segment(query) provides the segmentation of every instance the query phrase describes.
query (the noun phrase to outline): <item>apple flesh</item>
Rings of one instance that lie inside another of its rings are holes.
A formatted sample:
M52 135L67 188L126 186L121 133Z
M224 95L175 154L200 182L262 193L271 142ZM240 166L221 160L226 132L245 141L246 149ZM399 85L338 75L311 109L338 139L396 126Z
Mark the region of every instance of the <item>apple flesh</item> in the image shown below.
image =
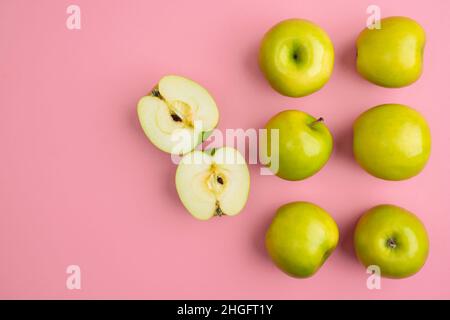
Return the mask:
M426 165L430 154L431 146L431 140L430 131L426 121L419 112L407 106L396 104L386 104L371 108L359 116L353 126L353 150L355 158L362 168L374 176L382 179L391 180L402 180L410 178L420 173Z
M181 200L186 209L196 218L200 220L207 220L215 216L227 215L232 216L237 215L244 207L248 197L250 182L250 177L247 165L241 154L235 149L226 147L204 152L195 150L188 154L184 155L179 164L176 173L176 189Z
M317 119L310 115L304 112L296 110L287 110L279 113L269 120L266 125L267 133L266 146L262 140L261 147L266 149L270 158L277 157L279 162L278 171L274 173L279 177L288 180L303 180L317 173L327 162L332 152L333 146L333 138L322 118ZM272 141L271 130L278 130L279 140L278 154L271 154L273 149L271 144L276 142Z
M416 273L422 268L426 261L429 249L429 242L427 233L425 228L421 221L412 213L402 208L392 205L379 205L366 212L358 221L354 234L354 246L358 258L365 267L375 265L379 267L382 276L392 278L402 278L410 276Z
M205 133L214 129L218 123L219 115L216 103L207 90L195 82L189 79L179 76L169 75L162 78L150 94L140 99L137 108L138 115L141 126L149 140L157 147L164 152L175 154L184 154L192 150L201 143L204 137ZM175 133L180 137L189 137L189 139L180 140L176 138Z
M395 88L409 85L418 80L422 72L423 55L426 39L425 32L421 26L415 21L406 17L388 17L380 21L381 25L381 29L364 29L360 34L357 40L357 70L363 77L373 83L381 86Z
M292 97L300 97L308 95L322 88L329 79L332 73L334 61L334 50L332 42L325 31L315 24L309 21L301 19L291 19L280 22L270 29L265 35L260 46L259 57L259 62L260 68L272 87L281 94Z
M315 274L332 253L338 244L339 236L339 230L333 218L324 210L318 206L307 202L293 202L285 205L278 209L274 218L266 234L266 247L269 254L276 265L283 271L292 277L301 278L309 277Z

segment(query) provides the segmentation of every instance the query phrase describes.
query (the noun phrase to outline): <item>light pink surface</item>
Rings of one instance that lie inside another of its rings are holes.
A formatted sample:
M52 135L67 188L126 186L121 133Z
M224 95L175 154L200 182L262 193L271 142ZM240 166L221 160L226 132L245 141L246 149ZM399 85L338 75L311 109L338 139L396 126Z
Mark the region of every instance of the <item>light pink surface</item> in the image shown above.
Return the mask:
M423 77L415 84L404 89L383 89L360 78L354 69L355 38L366 22L366 7L374 1L241 1L115 1L109 0L45 1L1 0L0 8L0 298L270 298L299 299L324 298L450 298L450 141L449 76L450 42L449 1L375 1L382 8L382 16L403 15L414 18L424 26L428 36ZM289 182L273 176L259 176L259 166L251 166L251 190L247 206L239 216L200 222L192 218L181 205L174 186L175 167L168 156L152 146L141 131L136 114L136 102L164 75L169 73L185 75L206 86L216 99L220 110L219 128L260 128L275 113L288 108L297 108L325 119L335 138L335 151L324 169L307 181ZM433 138L433 150L428 166L418 177L402 182L386 182L368 175L353 161L351 149L351 126L354 119L371 106L390 102L407 104L419 110L429 121ZM366 289L367 274L355 258L351 243L353 226L363 211L379 203L394 203L415 212L424 222L429 232L431 244L429 260L419 274L406 280L383 280L381 291ZM257 67L258 44L265 31L275 23L290 17L306 18L319 24L328 32L335 45L336 59L333 77L322 90L308 97L296 99L281 96L269 87ZM318 204L330 212L340 227L342 243L315 277L305 280L292 279L277 270L266 255L263 244L264 232L279 205L295 200L307 200ZM81 6L82 31L71 31L66 28L66 8L71 2ZM82 290L67 290L65 269L70 264L80 265L82 273Z

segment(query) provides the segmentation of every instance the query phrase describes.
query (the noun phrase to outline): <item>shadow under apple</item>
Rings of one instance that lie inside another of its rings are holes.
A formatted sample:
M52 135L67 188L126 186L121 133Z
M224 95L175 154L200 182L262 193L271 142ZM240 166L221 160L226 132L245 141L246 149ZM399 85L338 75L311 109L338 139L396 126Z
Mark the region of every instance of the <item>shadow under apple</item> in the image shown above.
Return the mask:
M272 264L272 262L266 250L265 243L265 236L268 229L271 223L277 209L277 207L274 207L266 213L258 221L257 225L253 228L253 246L254 250L259 258L264 261L267 265Z
M343 127L339 130L333 134L334 142L334 152L337 157L343 158L347 161L351 161L353 165L356 165L353 155L353 129L351 125Z
M357 210L354 214L349 217L345 222L340 224L340 233L341 239L339 245L339 249L343 252L344 256L352 260L354 264L359 264L354 248L353 241L353 237L355 228L358 221L360 217L366 210Z
M251 78L252 82L260 89L257 90L273 90L265 79L263 74L260 69L258 60L259 54L260 42L253 42L248 48L246 53L245 53L243 62L246 72Z
M357 71L356 65L357 53L356 40L358 35L356 34L345 42L340 50L336 50L338 53L336 58L337 62L341 68L341 72L348 74L355 78L359 78L360 77Z

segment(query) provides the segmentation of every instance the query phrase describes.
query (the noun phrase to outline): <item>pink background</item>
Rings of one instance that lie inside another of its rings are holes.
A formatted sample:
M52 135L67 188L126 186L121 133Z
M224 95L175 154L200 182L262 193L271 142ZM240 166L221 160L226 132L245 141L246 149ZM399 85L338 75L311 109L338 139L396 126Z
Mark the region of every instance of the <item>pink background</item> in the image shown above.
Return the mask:
M450 42L448 42L450 1L317 1L284 0L270 1L118 1L106 0L46 1L0 0L0 298L277 298L291 299L334 298L450 298L450 174L449 77ZM219 128L260 128L275 113L288 108L296 108L324 118L335 138L335 151L324 169L307 181L289 182L273 176L259 176L259 165L251 166L251 190L247 206L239 216L201 222L194 219L183 208L177 196L174 183L175 167L168 156L152 146L141 131L136 114L136 102L164 75L171 73L185 75L206 86L216 99L220 110ZM388 102L404 103L420 110L429 121L433 138L433 151L428 165L418 177L402 182L381 181L367 174L353 161L351 149L351 126L354 119L371 106ZM429 260L419 275L403 280L382 280L382 289L370 291L366 287L367 274L354 256L351 241L354 224L363 211L379 203L394 203L415 212L424 222L429 232L431 244ZM335 45L336 59L333 77L322 90L305 98L294 99L281 96L269 87L257 68L257 52L260 39L268 28L283 19L292 17L307 18L321 25L329 34ZM403 15L414 18L424 26L428 36L423 77L415 84L404 89L387 89L375 86L359 77L354 68L355 38L366 22L366 7L373 2L382 8L382 16ZM280 205L295 200L312 201L329 211L338 223L341 233L340 245L318 274L307 280L292 279L277 270L267 256L263 245L264 233L275 211ZM82 31L71 31L66 28L66 8L72 2L81 6ZM65 269L70 264L80 265L82 273L82 290L67 290Z

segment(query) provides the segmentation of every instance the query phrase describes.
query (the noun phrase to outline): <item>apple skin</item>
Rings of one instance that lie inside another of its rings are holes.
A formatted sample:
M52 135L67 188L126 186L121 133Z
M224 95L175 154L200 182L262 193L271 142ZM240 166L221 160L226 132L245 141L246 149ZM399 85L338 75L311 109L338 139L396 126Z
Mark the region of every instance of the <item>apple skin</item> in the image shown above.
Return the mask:
M324 210L316 205L306 202L293 202L282 206L278 209L274 218L266 234L265 242L267 251L274 262L280 269L290 276L298 278L304 278L309 277L315 274L335 249L339 240L339 230L333 218Z
M374 107L361 114L354 123L353 128L353 150L356 161L369 173L376 177L387 180L402 180L410 178L420 173L427 163L431 149L431 137L429 128L426 121L419 112L407 106L396 104L386 104Z
M357 257L365 267L372 265L376 265L380 267L381 275L390 278L403 278L408 277L416 273L422 268L426 261L429 249L429 242L427 232L421 221L412 213L402 208L392 205L379 205L366 212L358 221L354 234L354 245Z
M287 110L279 113L269 120L265 127L268 133L266 151L271 157L271 139L270 130L275 129L279 129L279 155L278 153L279 165L278 172L274 172L278 177L292 181L305 179L317 173L327 162L333 150L333 137L322 120L319 120L308 114L297 110Z
M293 97L300 97L308 95L322 88L329 79L333 71L334 57L334 50L332 42L325 31L313 23L309 21L301 19L289 19L281 22L270 29L265 35L260 46L259 57L259 64L262 71L272 87L282 95Z
M384 87L395 88L407 86L418 80L422 73L423 55L426 39L425 32L421 26L415 21L406 17L389 17L381 20L381 29L371 29L365 28L360 34L357 40L357 70L364 78L373 83Z

